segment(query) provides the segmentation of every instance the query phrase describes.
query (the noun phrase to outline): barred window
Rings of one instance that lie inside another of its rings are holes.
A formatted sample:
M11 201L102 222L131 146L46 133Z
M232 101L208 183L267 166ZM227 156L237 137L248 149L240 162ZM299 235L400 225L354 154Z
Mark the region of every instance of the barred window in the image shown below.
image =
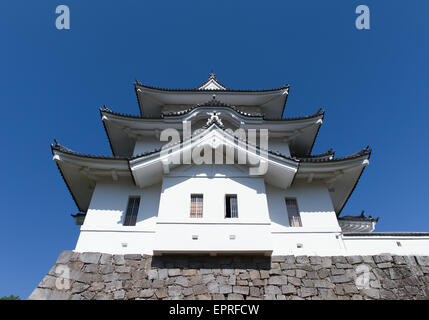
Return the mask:
M191 202L190 217L193 218L202 218L203 216L203 195L201 194L192 194L191 197Z
M124 221L123 225L126 226L135 226L137 218L140 201L140 197L138 197L132 196L134 197L129 197L128 204Z
M238 218L238 212L237 199L237 195L226 195L225 198L225 203L226 207L225 218Z
M287 211L289 219L289 225L292 227L301 227L302 225L301 219L297 203L297 200L294 198L286 198L286 203Z

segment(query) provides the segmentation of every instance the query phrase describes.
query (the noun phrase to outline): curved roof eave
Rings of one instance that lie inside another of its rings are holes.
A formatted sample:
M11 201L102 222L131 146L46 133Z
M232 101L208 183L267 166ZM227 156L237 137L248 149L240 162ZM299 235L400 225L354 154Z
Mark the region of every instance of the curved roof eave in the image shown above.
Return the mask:
M353 187L350 191L348 195L343 204L337 213L337 216L339 216L347 203L349 199L353 193L356 187L359 182L362 175L366 167L367 166L363 166L359 175ZM369 150L369 152L367 156L367 159L368 161L371 155L371 150Z
M199 137L206 134L210 129L211 131L214 125L218 130L220 130L231 139L235 139L235 137L214 123L207 128L192 139L192 144L196 144L199 143ZM151 160L156 154L158 154L162 151L162 147L151 151L148 151L142 154L139 154L129 158L129 162L135 162L143 159L147 157L151 156ZM292 163L298 164L300 161L292 157L287 156L279 152L271 150L263 150L275 158L279 159L283 161L294 162ZM184 141L177 142L179 143L170 145L168 149L171 149L184 146ZM260 150L259 146L250 145L247 140L245 141L241 141L247 144L247 145L252 147L256 150Z
M329 157L331 155L333 156L335 153L335 151L330 151L326 152L323 154L305 157L298 157L302 164L309 163L313 164L318 163L329 163L327 164L334 163L347 162L361 158L364 159L369 159L372 151L369 147L367 147L353 154L346 156L337 158Z
M56 141L56 145L51 145L51 150L54 160L63 180L77 207L81 212L86 212L88 208L90 199L92 192L88 188L89 195L84 195L82 200L82 193L79 197L79 186L71 182L76 179L71 179L67 171L74 167L79 167L98 170L109 171L123 175L131 177L133 179L129 166L128 160L123 158L89 155L75 152L61 145ZM83 174L79 174L81 183L84 181L85 185L89 186L90 184L88 178L83 178ZM76 175L76 171L72 174L72 175Z
M216 106L201 104L203 105L196 105L182 111L176 112L161 113L161 116L155 116L151 117L138 115L134 115L116 112L106 108L102 110L100 107L100 113L102 117L104 113L126 120L143 120L156 121L163 120L167 118L177 118L197 112L199 108L207 108L216 107ZM275 122L294 122L298 121L316 119L323 119L325 112L324 110L320 109L313 114L304 116L285 118L268 118L261 114L256 115L251 113L247 113L239 110L227 104L222 104L217 107L230 109L234 112L241 116L251 118L259 118L270 123Z
M105 160L112 161L117 161L117 163L124 163L129 160L128 159L127 157L107 156L97 155L85 154L77 152L76 152L61 145L60 145L57 141L55 145L51 145L51 149L54 155L55 150L56 151L65 154L77 157L77 158L86 159Z
M219 92L226 93L224 92L237 93L261 93L281 91L290 88L290 84L285 84L285 85L277 88L263 89L231 89L227 88L223 89L211 89L203 90L196 88L164 88L152 86L145 85L136 80L134 84L135 88L140 87L140 88L152 90L162 92L184 92L203 93L203 94L215 92Z

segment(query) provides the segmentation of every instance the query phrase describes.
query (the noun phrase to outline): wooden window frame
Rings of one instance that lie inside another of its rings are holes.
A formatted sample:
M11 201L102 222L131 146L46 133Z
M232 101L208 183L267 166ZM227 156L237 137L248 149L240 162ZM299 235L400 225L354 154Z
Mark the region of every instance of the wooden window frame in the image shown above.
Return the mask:
M197 218L203 218L204 206L204 195L199 193L194 193L196 194L191 194L190 209L190 218L194 219ZM199 201L197 201L193 202L194 197L196 199L201 199L201 205L199 205ZM194 204L195 202L195 206Z

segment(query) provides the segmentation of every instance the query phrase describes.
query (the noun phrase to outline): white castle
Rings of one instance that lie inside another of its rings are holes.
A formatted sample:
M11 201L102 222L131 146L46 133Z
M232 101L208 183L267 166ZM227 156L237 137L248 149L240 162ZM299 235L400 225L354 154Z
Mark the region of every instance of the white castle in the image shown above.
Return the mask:
M114 156L96 156L77 153L56 143L52 146L53 158L80 212L74 216L81 229L75 252L99 252L116 254L137 253L156 255L169 254L211 254L314 255L370 255L383 253L429 255L429 233L373 233L377 219L361 215L339 217L369 161L371 150L367 148L347 157L335 158L333 150L317 155L312 155L312 149L325 114L320 110L313 115L296 118L282 118L289 92L288 85L276 89L254 90L232 90L221 84L212 73L206 82L194 89L166 89L151 87L135 82L135 90L140 110L140 116L120 114L104 108L99 111Z

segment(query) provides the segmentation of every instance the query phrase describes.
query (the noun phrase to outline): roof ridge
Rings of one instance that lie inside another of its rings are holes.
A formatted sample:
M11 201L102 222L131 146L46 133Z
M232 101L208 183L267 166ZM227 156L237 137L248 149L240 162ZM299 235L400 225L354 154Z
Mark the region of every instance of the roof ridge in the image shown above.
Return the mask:
M370 149L368 145L367 147L359 151L347 156L336 158L328 159L330 158L322 158L312 157L298 158L303 162L334 162L359 158L360 157L368 155L369 156L371 155L372 149Z
M217 121L214 121L208 125L210 127L202 128L204 130L198 134L201 134L208 130L213 126L215 126L219 129L223 131L235 139L239 140L259 150L265 151L273 155L281 157L285 159L290 160L297 162L311 163L334 162L353 159L358 158L362 156L371 154L371 150L368 146L365 148L351 155L340 158L300 158L293 156L288 156L278 151L267 149L262 148L258 145L253 145L255 144L249 142L248 138L242 139L230 134L225 128L220 127L217 123ZM61 145L55 138L55 145L51 144L51 149L56 150L61 152L83 157L95 159L118 160L132 160L157 153L161 151L163 147L154 149L150 151L148 151L129 157L107 156L93 155L76 152L66 147ZM179 140L179 141L175 143L168 146L170 148L176 145L184 143L183 140Z
M263 92L276 91L284 89L290 88L290 84L286 84L282 86L277 88L263 89L232 89L228 88L224 89L217 89L203 90L196 88L165 88L154 86L145 85L140 82L136 79L133 86L137 87L137 86L145 88L150 89L165 91L189 92Z
M178 111L165 112L161 112L160 116L148 117L147 116L135 115L117 112L111 110L104 105L104 109L100 107L100 111L109 113L114 115L132 118L139 119L156 119L160 120L166 117L170 117L181 116L189 113L201 107L214 107L214 106L232 109L234 111L243 116L251 118L261 118L265 121L292 121L310 119L319 116L324 115L325 111L321 108L319 110L312 114L304 116L285 118L267 118L265 114L259 113L248 113L243 111L239 109L234 105L227 104L220 101L216 99L212 99L202 104L196 104L184 110Z
M194 89L196 89L200 90L213 91L213 89L201 89L201 87L205 86L207 84L212 80L213 80L222 87L225 89L218 89L221 90L230 90L229 88L222 83L216 79L216 75L214 73L210 73L208 79L200 85L199 86Z
M295 157L300 158L320 158L330 156L334 156L336 151L331 147L328 151L318 154L313 155L297 156Z
M55 150L60 151L60 152L83 157L97 159L104 159L123 160L128 160L128 158L124 157L113 156L95 155L80 153L72 150L60 144L57 139L54 139L55 145L51 143L51 151Z

